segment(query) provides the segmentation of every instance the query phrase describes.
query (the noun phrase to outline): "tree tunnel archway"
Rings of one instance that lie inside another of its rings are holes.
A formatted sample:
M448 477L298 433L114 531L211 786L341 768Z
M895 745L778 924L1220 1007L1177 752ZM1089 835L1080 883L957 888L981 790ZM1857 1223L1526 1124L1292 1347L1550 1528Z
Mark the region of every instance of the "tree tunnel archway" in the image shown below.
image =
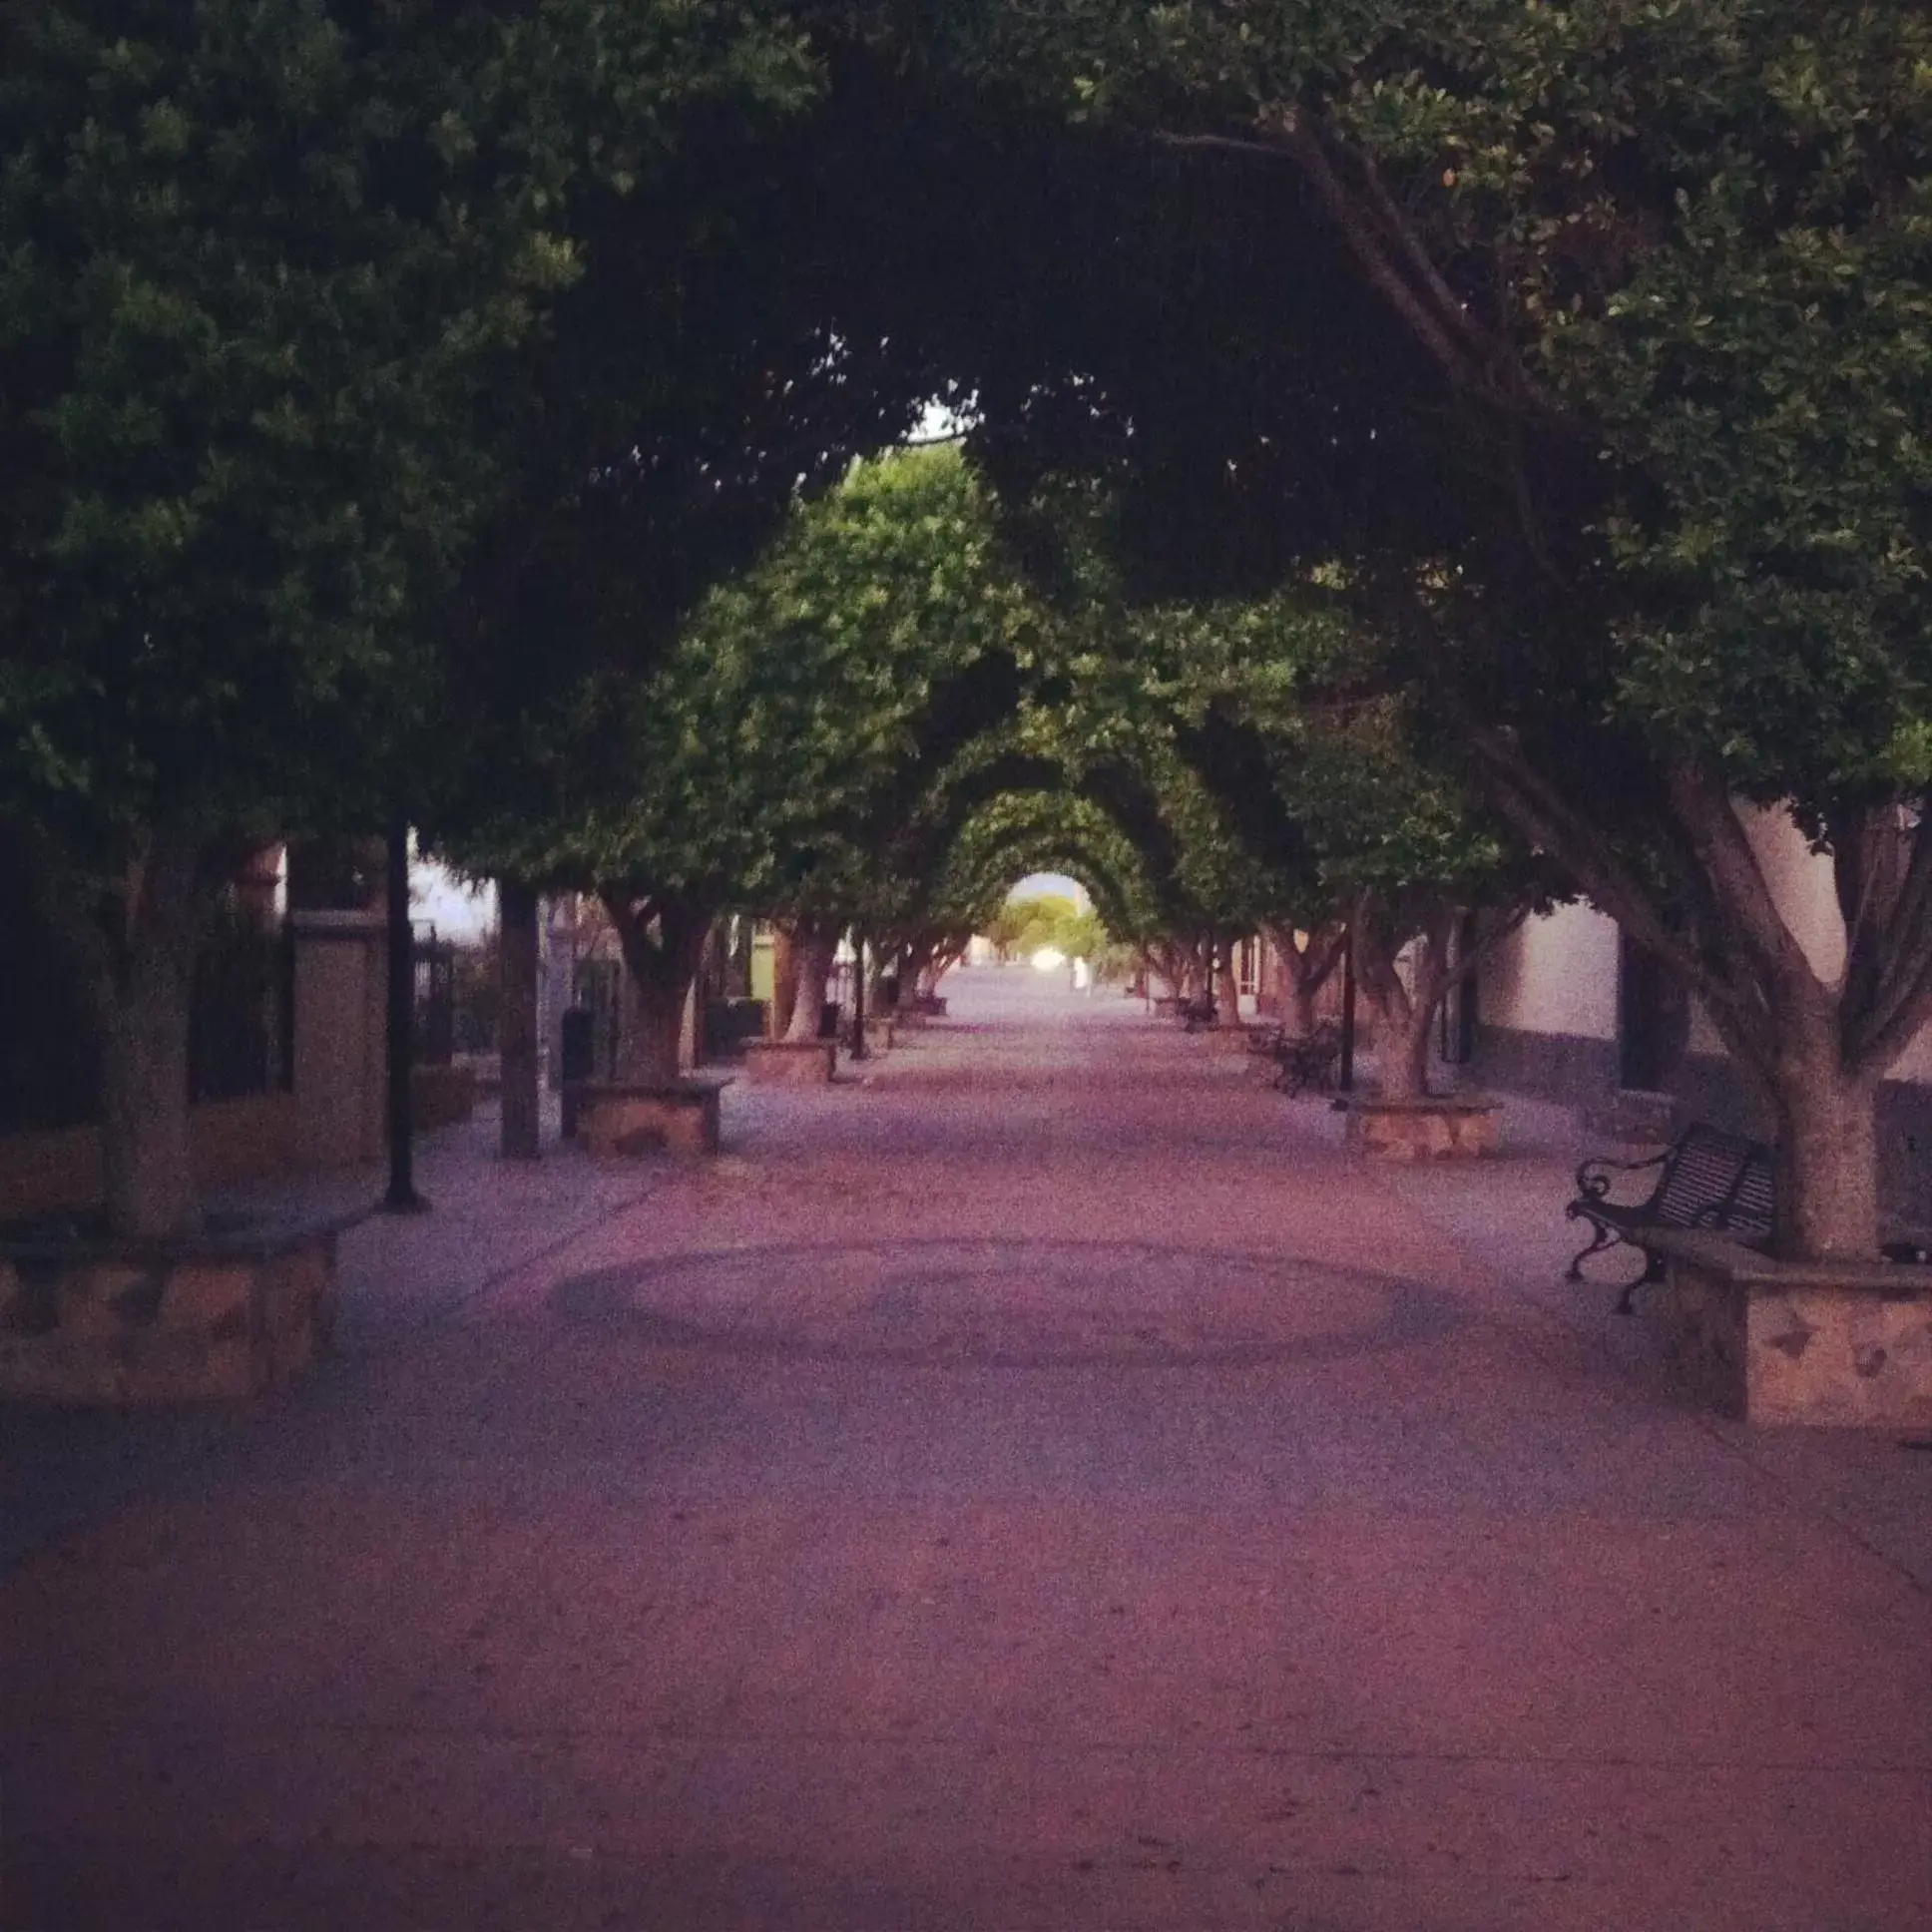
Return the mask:
M1099 806L1076 792L1038 789L1002 791L984 804L961 827L947 856L937 889L942 897L963 904L997 907L1014 881L1034 872L1061 872L1076 879L1088 890L1101 921L1112 935L1127 942L1146 931L1151 911L1151 897L1141 858L1127 837Z

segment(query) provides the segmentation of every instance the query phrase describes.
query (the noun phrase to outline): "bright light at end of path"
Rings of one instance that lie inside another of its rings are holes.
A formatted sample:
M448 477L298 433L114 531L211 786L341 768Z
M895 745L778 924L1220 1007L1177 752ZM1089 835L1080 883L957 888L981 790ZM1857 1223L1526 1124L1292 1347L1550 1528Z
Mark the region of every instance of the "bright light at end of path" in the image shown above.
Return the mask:
M1032 955L1031 962L1034 969L1042 973L1052 973L1060 970L1067 964L1067 956L1057 947L1048 946L1037 949Z

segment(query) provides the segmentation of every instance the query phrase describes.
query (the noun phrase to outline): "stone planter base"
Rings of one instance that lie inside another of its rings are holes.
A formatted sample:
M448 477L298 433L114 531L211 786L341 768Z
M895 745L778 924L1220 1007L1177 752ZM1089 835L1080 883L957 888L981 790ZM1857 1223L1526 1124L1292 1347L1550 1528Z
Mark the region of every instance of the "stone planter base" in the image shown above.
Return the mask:
M578 1084L575 1088L577 1133L594 1158L622 1158L663 1150L686 1155L713 1156L719 1152L721 1125L720 1082L682 1082L666 1085L614 1082Z
M127 1406L250 1398L290 1377L328 1349L333 1329L337 1234L359 1216L207 1236L199 1240L141 1249L108 1242L0 1242L0 1398L73 1406Z
M922 1018L944 1018L948 1009L947 996L926 995L914 997L907 1011Z
M750 1041L745 1044L743 1062L744 1077L752 1085L824 1085L832 1081L836 1059L835 1042Z
M1348 1106L1347 1138L1350 1146L1367 1156L1389 1160L1473 1159L1493 1154L1498 1146L1501 1104L1481 1095L1427 1097L1411 1101L1383 1101L1373 1097L1351 1099Z
M1667 1261L1664 1287L1640 1292L1638 1305L1694 1385L1727 1414L1759 1424L1932 1429L1932 1267L1878 1263L1845 1266L1777 1261L1709 1234L1658 1231L1649 1242Z

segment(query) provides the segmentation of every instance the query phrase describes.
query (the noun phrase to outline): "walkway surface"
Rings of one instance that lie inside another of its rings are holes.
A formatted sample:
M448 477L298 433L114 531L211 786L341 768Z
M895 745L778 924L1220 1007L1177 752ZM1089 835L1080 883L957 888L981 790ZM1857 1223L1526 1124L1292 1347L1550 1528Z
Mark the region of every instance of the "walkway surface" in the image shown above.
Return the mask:
M1264 1091L1238 1056L1014 971L954 978L954 1017L832 1091L726 1096L727 1154L711 1166L501 1168L457 1135L424 1162L439 1212L348 1236L344 1347L301 1386L243 1416L0 1419L0 1918L16 1932L654 1928L654 1932L1185 1932L1222 1926L1286 1932L1875 1932L1932 1926L1932 1457L1885 1439L1752 1434L1705 1417L1653 1377L1609 1293L1562 1290L1563 1135L1533 1112L1511 1117L1517 1153L1475 1172L1387 1173L1346 1159L1332 1113Z

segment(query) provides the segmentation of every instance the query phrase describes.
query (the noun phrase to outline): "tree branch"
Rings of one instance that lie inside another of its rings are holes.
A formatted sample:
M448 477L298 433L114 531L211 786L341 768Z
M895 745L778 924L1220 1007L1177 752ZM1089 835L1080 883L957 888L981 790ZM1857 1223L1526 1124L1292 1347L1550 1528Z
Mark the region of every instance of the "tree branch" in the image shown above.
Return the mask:
M1530 842L1565 864L1592 900L1643 945L1678 970L1689 985L1711 1002L1735 1002L1737 992L1709 970L1698 954L1665 923L1631 868L1611 847L1597 826L1578 813L1531 767L1516 745L1499 729L1477 724L1465 713L1458 718L1476 759L1483 787L1497 807Z
M1490 922L1478 924L1476 941L1457 962L1447 985L1466 984L1475 974L1480 966L1492 960L1501 944L1521 929L1535 910L1530 904L1523 904Z
M1282 130L1281 148L1294 159L1371 282L1393 306L1426 351L1458 388L1481 392L1486 387L1483 370L1451 339L1451 334L1397 270L1357 201L1336 174L1320 142L1304 119L1298 118Z
M1499 366L1508 371L1513 388L1546 407L1535 386L1506 344L1480 327L1441 272L1411 219L1393 198L1371 157L1357 152L1355 157L1367 189L1369 205L1382 234L1420 281L1438 315L1449 329L1460 335L1469 351L1487 368Z
M1846 1039L1844 1058L1849 1071L1884 1074L1932 1020L1932 952L1922 953L1916 974L1887 999L1883 1011L1875 1014Z
M1855 936L1848 931L1843 1023L1845 1058L1852 1067L1889 1066L1920 1025L1909 1016L1920 1007L1922 989L1932 968L1932 835L1923 824L1908 834L1896 826L1886 833L1895 866L1898 845L1909 836L1910 850L1901 878L1890 893L1889 917L1862 916Z
M1688 834L1724 917L1735 927L1783 998L1803 1006L1829 997L1777 907L1761 867L1723 784L1709 769L1680 758L1668 767L1665 782L1673 811Z

